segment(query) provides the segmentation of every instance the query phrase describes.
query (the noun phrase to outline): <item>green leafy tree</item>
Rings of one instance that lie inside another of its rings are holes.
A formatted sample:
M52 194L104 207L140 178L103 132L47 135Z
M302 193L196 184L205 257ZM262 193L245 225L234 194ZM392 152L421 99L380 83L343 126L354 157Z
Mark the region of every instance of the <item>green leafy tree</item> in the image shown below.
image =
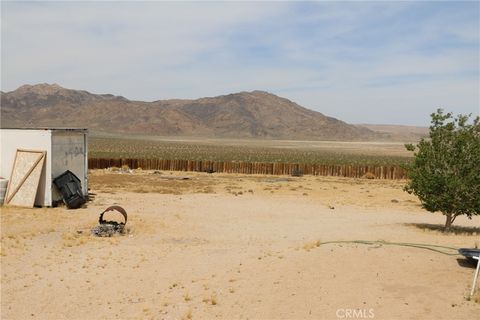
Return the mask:
M431 212L440 212L446 216L445 228L449 229L456 217L460 215L465 215L470 218L480 213L480 118L476 117L473 122L469 121L470 116L460 115L454 118L451 113L444 113L442 109L438 109L436 113L431 113L431 122L429 138L423 139L416 145L407 144L406 148L414 153L414 161L407 166L407 173L410 180L405 187L406 192L415 194L421 201L423 208Z

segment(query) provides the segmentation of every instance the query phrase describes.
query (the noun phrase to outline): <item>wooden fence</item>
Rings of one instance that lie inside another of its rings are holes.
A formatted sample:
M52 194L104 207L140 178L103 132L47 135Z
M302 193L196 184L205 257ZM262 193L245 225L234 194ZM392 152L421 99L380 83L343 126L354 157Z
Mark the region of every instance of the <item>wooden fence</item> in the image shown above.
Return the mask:
M225 173L254 174L277 175L291 175L297 172L308 175L331 176L358 178L362 177L367 173L371 174L377 179L406 179L406 173L404 169L399 166L353 165L332 165L310 164L272 163L227 162L219 161L174 160L152 159L112 159L88 158L88 164L90 169L103 169L111 167L121 167L126 164L131 169L141 168L145 170L154 170L204 172L211 171Z

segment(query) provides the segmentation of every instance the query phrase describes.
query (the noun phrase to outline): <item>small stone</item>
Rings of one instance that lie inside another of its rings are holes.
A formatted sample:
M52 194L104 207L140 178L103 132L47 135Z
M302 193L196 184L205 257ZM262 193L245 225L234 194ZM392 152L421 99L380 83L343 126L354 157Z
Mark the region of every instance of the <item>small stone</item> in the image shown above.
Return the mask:
M124 224L122 223L104 223L100 224L91 230L92 235L94 235L100 237L111 237L116 234L124 234Z

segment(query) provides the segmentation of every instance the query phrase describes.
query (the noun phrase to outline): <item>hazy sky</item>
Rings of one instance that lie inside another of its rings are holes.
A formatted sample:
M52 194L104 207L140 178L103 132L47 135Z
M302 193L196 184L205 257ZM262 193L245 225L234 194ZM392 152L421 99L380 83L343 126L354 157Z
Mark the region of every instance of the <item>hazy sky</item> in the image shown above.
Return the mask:
M440 106L451 112L480 114L480 2L195 2L1 2L1 89L9 92L24 84L57 83L68 88L89 90L94 93L111 93L133 99L149 101L170 98L196 98L242 91L263 90L288 98L304 106L352 123L380 123L428 125L430 113Z

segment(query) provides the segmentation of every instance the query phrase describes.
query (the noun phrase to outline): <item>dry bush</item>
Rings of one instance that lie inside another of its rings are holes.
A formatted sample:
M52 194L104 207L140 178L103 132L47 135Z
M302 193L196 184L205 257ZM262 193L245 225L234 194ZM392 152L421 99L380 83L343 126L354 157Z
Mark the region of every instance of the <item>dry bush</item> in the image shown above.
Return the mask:
M362 178L367 179L375 179L375 174L374 174L370 172L366 172L362 177Z
M188 309L186 313L183 315L181 319L183 320L192 319L192 310L190 309Z
M303 249L307 251L311 251L310 250L320 246L321 244L320 240L318 240L304 244Z
M217 305L217 299L215 294L213 294L209 297L206 297L201 301L207 304L213 305Z

